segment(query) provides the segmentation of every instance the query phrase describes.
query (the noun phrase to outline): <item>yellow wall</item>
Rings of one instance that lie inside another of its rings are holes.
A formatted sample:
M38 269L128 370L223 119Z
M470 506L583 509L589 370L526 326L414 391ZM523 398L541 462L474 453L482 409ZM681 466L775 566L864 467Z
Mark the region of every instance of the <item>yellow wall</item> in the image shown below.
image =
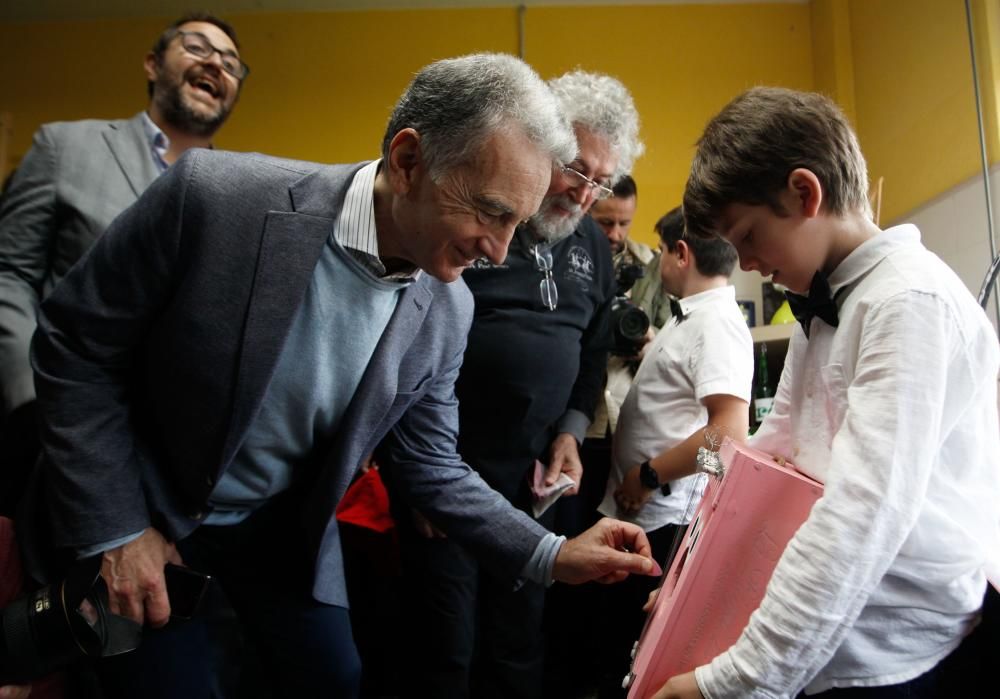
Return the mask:
M642 119L641 135L648 149L633 171L639 188L639 204L632 235L639 240L654 244L653 224L663 214L680 203L695 143L707 121L735 95L756 84L775 83L807 90L813 86L809 10L806 4L740 5L679 5L602 8L544 8L528 10L526 59L546 78L576 67L609 73L619 78L632 92Z
M576 66L617 75L632 90L642 117L647 152L634 169L641 192L635 237L651 243L653 222L680 200L694 143L707 119L736 93L757 83L778 83L800 88L812 88L809 10L805 4L745 5L722 5L529 8L525 17L526 57L546 79ZM252 73L231 121L219 133L216 146L237 150L256 150L284 156L334 162L355 160L375 156L389 111L413 72L434 59L480 50L518 52L518 20L515 8L496 9L256 14L229 17L238 30ZM23 155L37 126L47 121L91 117L111 118L132 115L146 104L141 59L167 18L135 20L0 24L0 110L13 115L12 159Z
M888 222L979 173L980 154L964 4L958 1L924 0L850 0L850 12L856 94L857 129L872 178L885 177L882 219Z
M848 0L811 0L811 24L813 40L814 72L814 89L827 95L836 101L853 124L856 119L854 73L854 63L851 41L850 17Z
M856 125L873 177L886 177L883 220L890 220L977 174L979 155L963 4L957 0L813 0L809 3L528 8L525 21L526 57L545 78L575 67L612 73L632 89L641 114L647 152L634 168L641 195L634 236L651 243L653 221L680 200L693 146L706 120L739 91L763 82L826 92L837 99ZM324 161L350 161L375 156L389 110L414 71L433 59L479 50L518 51L518 12L513 7L492 9L256 14L229 16L239 31L252 72L234 116L218 135L218 147ZM43 122L61 119L127 117L146 105L141 59L167 18L0 24L0 112L12 116L10 159L15 162L29 146L31 133ZM987 125L996 143L998 96L1000 0L975 0L987 82Z

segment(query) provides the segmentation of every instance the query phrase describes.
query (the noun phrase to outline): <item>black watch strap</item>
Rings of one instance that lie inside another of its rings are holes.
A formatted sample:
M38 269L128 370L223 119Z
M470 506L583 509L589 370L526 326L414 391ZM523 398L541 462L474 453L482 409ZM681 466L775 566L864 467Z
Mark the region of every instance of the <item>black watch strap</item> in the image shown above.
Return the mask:
M652 467L648 459L640 464L639 478L642 485L649 490L659 489L664 496L669 496L671 492L670 482L668 481L661 484L657 473Z
M639 478L640 482L646 489L651 490L658 489L660 486L659 476L652 467L648 459L640 464L639 469Z

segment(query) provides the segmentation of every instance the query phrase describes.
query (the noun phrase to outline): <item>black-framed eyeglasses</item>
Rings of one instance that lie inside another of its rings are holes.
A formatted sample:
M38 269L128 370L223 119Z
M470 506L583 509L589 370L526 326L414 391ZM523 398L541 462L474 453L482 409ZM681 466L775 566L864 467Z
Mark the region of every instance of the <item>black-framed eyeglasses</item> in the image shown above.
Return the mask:
M532 247L537 269L543 273L543 278L540 283L539 288L542 304L551 311L556 310L558 301L558 289L553 274L553 259L551 251L548 247L543 247L539 244Z
M613 196L613 189L599 183L588 177L570 165L563 165L560 170L566 179L573 183L573 187L577 187L585 185L589 187L597 200L603 200Z
M181 46L188 53L201 59L210 59L213 53L219 53L221 60L221 64L224 71L241 81L246 78L250 71L249 66L242 61L235 53L230 50L219 49L212 45L208 38L200 32L179 30L178 33L181 38Z

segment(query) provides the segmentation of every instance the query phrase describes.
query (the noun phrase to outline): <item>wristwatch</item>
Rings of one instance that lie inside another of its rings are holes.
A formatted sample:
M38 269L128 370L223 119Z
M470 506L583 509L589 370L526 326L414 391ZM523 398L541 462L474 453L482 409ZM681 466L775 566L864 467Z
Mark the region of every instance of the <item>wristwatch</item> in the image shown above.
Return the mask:
M652 468L649 460L646 460L639 465L639 479L641 484L647 489L651 490L658 489L660 485L659 477L655 470Z
M652 467L648 459L640 464L639 469L639 479L641 484L649 490L659 489L663 495L668 496L671 494L670 482L660 483L658 474Z

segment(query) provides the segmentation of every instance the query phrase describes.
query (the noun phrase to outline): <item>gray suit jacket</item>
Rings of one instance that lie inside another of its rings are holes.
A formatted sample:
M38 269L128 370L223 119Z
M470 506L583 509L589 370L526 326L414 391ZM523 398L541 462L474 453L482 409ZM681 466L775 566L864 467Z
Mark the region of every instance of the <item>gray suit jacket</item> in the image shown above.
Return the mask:
M357 166L328 166L195 149L184 156L114 223L43 304L33 350L47 464L34 497L45 498L54 546L78 548L109 540L153 525L175 539L188 535L203 519L209 494L239 448L261 404L292 321ZM472 297L462 281L446 285L425 274L404 291L337 432L321 439L314 450L316 472L303 513L307 533L316 553L313 595L322 602L346 605L340 546L334 509L364 457L387 436L396 481L402 484L413 504L498 572L515 577L546 531L487 487L456 455L457 407L454 389L472 316Z
M20 164L0 207L0 415L4 415L35 397L28 356L29 341L35 329L38 304L121 211L133 203L158 175L143 129L141 113L128 120L63 122L44 125L35 133L33 145Z

